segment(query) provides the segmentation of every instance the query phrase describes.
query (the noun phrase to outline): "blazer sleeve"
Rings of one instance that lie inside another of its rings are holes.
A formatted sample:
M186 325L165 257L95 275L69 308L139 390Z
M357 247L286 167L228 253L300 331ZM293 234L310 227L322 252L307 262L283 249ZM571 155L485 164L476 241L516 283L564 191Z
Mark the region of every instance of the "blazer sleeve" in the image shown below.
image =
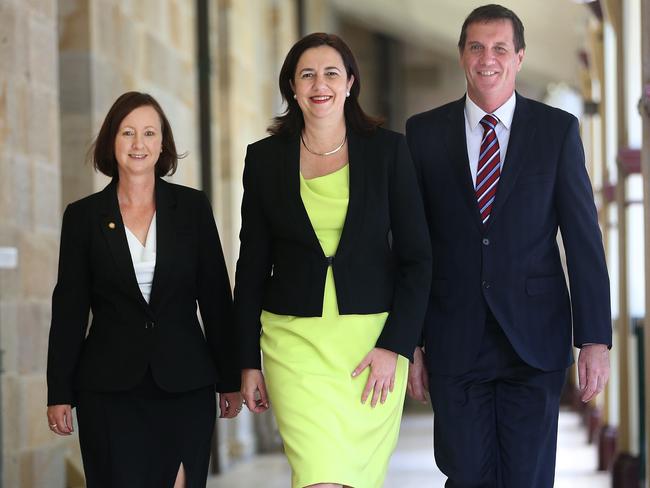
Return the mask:
M431 279L431 249L429 236L415 171L405 139L400 134L392 164L392 170L389 176L389 204L392 239L392 250L397 266L396 279L392 309L376 345L393 351L412 361L415 347L419 344L425 314L428 302Z
M91 280L89 265L89 224L84 217L83 208L78 204L72 204L67 206L63 216L61 235L57 283L52 294L52 313L49 337L47 365L48 405L75 404L73 388L73 380L89 321Z
M272 262L271 257L271 233L262 206L260 195L259 175L256 174L256 162L250 145L246 157L243 175L244 190L241 209L240 253L236 269L236 279L234 296L237 327L239 335L241 368L261 369L260 347L261 315L265 284L271 273Z
M556 202L562 239L565 250L569 279L573 322L574 342L577 348L587 343L607 344L610 348L612 344L611 309L609 281L601 235L590 181L585 166L585 157L579 134L577 119L572 116L563 141L558 169L556 189Z
M423 138L418 132L418 128L415 118L412 117L407 120L405 134L409 150L415 170L416 178L423 206L427 230L430 234L428 225L431 221L430 208L427 207L426 187L423 183L423 163L421 159L421 154L419 150L419 141ZM427 300L426 311L424 317L422 330L418 342L418 347L424 347L425 341L425 330L433 325L432 312L432 303L430 295ZM433 252L430 246L432 252L431 271L433 271Z
M198 289L198 302L207 342L219 374L219 381L216 386L217 391L224 392L240 391L240 372L236 352L236 333L234 319L232 297L229 279L221 244L211 206L205 194L201 193L201 207L199 256Z

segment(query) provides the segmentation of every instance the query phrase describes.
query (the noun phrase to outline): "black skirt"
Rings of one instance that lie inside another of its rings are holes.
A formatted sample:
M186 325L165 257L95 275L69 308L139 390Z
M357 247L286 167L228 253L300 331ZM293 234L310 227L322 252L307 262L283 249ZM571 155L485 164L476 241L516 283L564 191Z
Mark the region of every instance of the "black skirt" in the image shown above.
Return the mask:
M187 488L204 488L207 480L211 440L216 416L216 394L213 386L182 393L171 393L161 390L156 384L149 370L143 380L136 388L123 392L79 392L77 410L80 443L87 488L172 488L182 462L185 470Z

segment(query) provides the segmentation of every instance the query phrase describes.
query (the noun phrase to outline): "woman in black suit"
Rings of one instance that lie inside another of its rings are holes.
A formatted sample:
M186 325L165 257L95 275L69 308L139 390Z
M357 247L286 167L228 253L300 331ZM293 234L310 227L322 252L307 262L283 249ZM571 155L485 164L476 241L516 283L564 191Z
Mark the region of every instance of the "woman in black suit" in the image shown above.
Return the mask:
M88 488L147 487L205 487L209 458L210 442L216 415L215 386L220 395L221 417L235 417L241 408L237 362L234 356L231 291L216 226L208 200L202 192L163 181L161 177L175 172L178 157L170 125L157 101L144 93L128 92L119 97L110 110L94 143L93 167L114 179L104 190L69 205L63 216L58 278L53 294L48 360L48 422L53 433L69 436L73 429L71 409L76 406L84 468ZM197 302L201 312L203 332L196 315ZM89 312L93 320L87 333Z
M366 115L359 105L360 77L356 62L348 46L338 36L316 33L299 40L288 53L280 73L280 90L288 109L269 130L272 135L249 146L245 164L240 257L237 266L235 301L238 326L242 339L242 393L250 411L264 412L271 402L293 473L292 486L376 488L382 485L389 457L396 443L406 385L408 363L419 338L429 292L431 266L428 233L415 173L403 135L378 127L379 121ZM263 352L264 375L259 350Z

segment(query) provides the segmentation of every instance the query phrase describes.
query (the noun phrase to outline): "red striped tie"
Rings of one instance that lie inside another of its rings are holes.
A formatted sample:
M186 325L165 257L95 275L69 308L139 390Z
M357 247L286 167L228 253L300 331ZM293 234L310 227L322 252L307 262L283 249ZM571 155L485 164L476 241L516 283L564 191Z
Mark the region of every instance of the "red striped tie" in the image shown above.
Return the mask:
M500 151L499 144L495 130L499 120L494 116L487 113L480 122L484 129L482 141L480 147L480 152L477 170L476 183L476 187L475 191L482 222L485 225L488 221L495 197L500 176Z

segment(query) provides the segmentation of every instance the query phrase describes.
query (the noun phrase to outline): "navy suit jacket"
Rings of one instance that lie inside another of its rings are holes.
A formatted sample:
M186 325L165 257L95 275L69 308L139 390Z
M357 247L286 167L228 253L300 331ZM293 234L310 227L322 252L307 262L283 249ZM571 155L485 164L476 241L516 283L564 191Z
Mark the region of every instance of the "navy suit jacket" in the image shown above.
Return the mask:
M439 374L461 374L470 370L480 348L488 306L523 361L546 372L566 368L573 360L571 344L600 343L611 346L611 318L608 274L592 191L586 168L577 119L568 113L517 95L516 105L506 157L490 219L485 227L481 223L470 173L465 135L464 98L410 118L406 127L406 135L420 182L433 250L432 289L424 327L424 338L430 371ZM570 290L569 294L557 240L558 229L564 245Z

